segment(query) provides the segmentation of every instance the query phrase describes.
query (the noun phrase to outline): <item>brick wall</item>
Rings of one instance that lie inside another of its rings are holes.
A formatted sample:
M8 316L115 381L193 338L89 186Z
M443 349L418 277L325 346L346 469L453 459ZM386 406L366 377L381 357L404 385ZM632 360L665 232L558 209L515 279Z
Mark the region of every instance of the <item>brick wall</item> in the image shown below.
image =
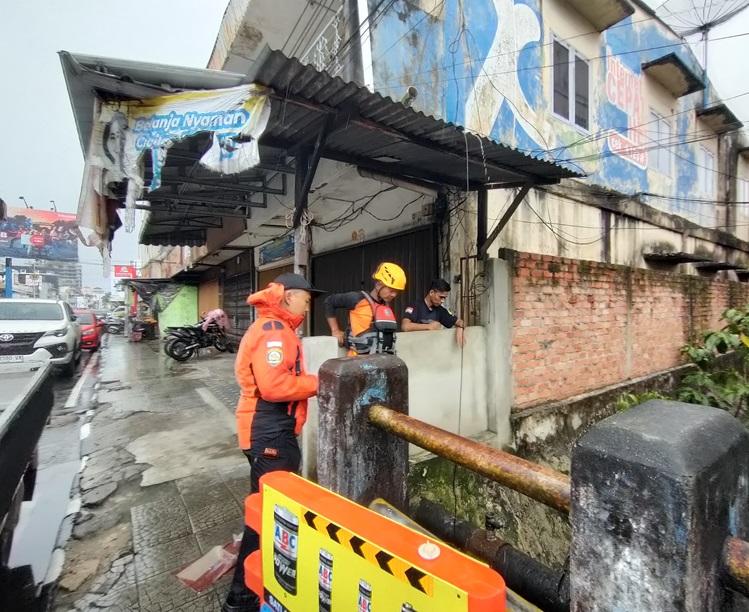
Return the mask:
M664 370L685 363L679 349L688 339L718 326L721 313L730 307L749 303L749 285L741 283L534 254L505 251L504 255L514 273L514 322L512 350L514 410L518 411Z

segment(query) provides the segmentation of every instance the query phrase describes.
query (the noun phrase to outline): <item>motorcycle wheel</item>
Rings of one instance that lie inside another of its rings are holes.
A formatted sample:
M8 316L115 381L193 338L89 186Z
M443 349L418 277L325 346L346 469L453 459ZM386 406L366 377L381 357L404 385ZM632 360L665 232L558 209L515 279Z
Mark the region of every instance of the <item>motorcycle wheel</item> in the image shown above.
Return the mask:
M180 338L176 338L171 344L168 344L169 350L168 355L174 359L181 362L187 361L194 353L194 349L190 348L186 341Z
M228 339L224 336L216 336L214 340L214 346L218 351L223 352L230 350L230 344Z
M108 333L112 334L116 334L120 333L120 327L115 325L108 325L106 329Z
M163 349L165 353L165 354L171 357L171 345L179 338L175 337L168 337L164 345Z

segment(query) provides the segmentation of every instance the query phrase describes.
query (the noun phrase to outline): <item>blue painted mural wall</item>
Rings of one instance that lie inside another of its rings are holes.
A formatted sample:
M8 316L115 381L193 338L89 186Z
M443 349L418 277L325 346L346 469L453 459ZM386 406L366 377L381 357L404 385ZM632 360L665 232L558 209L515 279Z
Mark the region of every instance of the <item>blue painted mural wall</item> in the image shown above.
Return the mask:
M700 215L699 204L682 201L678 198L695 196L697 185L697 150L694 107L702 104L703 92L672 100L668 113L662 113L671 123L672 176L658 176L650 169L649 152L655 147L649 133L652 79L643 74L642 64L674 52L698 76L702 70L696 57L670 30L643 10L599 34L576 13L581 23L574 36L564 36L572 47L585 38L594 50L584 56L590 66L590 130L584 131L551 113L552 25L545 23L545 16L557 18L574 10L560 0L398 0L376 17L372 35L372 52L375 90L398 100L409 84L420 90L414 107L540 157L550 157L583 170L589 183L629 194L648 192L662 195L651 203L659 208L689 216ZM380 4L379 0L370 0L370 11Z

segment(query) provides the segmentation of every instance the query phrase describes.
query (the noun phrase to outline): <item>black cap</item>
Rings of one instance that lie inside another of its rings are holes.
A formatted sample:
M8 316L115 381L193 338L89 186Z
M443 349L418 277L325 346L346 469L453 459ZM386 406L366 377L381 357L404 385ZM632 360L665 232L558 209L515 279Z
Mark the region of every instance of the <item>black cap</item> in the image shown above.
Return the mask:
M286 290L298 289L307 291L313 295L320 295L325 293L325 291L315 289L303 276L293 273L283 273L272 282L283 285Z

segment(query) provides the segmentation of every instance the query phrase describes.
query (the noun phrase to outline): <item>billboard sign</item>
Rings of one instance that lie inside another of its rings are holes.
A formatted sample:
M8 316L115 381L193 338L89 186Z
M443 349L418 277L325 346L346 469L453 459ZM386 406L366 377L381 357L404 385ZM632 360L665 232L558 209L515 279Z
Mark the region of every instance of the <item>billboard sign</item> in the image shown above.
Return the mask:
M131 265L115 265L114 268L114 278L136 278L137 276L135 267Z
M78 261L78 243L76 217L75 213L62 213L54 211L7 207L6 218L0 221L0 257L65 261Z

